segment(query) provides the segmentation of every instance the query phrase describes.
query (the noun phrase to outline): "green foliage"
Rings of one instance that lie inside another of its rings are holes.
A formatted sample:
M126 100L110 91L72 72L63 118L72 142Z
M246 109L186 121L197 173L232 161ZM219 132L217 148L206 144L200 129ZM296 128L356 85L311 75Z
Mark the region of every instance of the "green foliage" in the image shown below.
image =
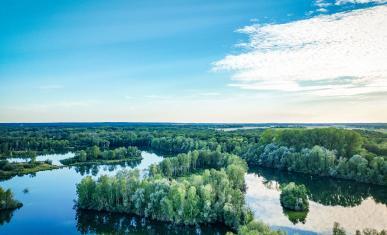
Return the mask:
M361 231L359 230L356 231L356 235L387 235L387 230L381 230L380 232L375 229L366 228ZM335 235L346 235L346 231L341 227L339 223L335 222L332 230L332 234Z
M306 187L303 185L297 185L293 182L292 182L284 186L280 188L282 188L280 196L281 205L285 208L290 210L299 211L307 211L309 207L309 203L308 200Z
M284 213L293 224L303 223L303 225L306 221L306 218L308 214L308 211L297 211L291 210L284 208L283 211Z
M107 160L120 160L141 159L141 151L136 147L130 146L126 148L122 147L111 150L100 151L98 146L93 146L86 149L86 151L82 150L76 153L76 154L73 158L65 159L61 160L61 163L67 165L78 163L87 162L96 162L100 161L103 162Z
M387 157L387 134L385 133L378 132L374 131L362 130L357 131L363 136L365 140L364 147L371 155L377 155Z
M197 151L189 152L185 154L180 154L176 157L170 157L165 159L158 164L151 166L150 173L151 176L161 175L167 177L174 177L183 176L191 173L201 169L209 169L213 168L216 169L225 168L227 172L233 179L233 181L238 188L244 188L244 174L247 170L247 166L246 162L235 155L213 151L203 150L201 151Z
M254 220L243 226L238 230L238 235L282 235L286 234L284 232L272 230L269 226L259 221Z
M7 160L0 160L0 178L9 178L18 175L28 174L33 173L44 170L45 170L55 169L59 167L52 165L52 161L40 161L18 162L10 162Z
M387 135L379 132L330 128L269 128L263 131L262 129L229 131L219 131L208 126L184 125L147 125L112 126L68 127L0 127L0 155L4 157L18 155L22 156L33 153L39 153L70 151L78 152L76 162L99 161L105 159L120 159L125 148L132 146L169 155L192 152L196 150L207 150L238 155L245 159L249 165L258 165L303 173L349 179L358 181L383 185L387 184L387 168L386 163ZM170 169L167 161L164 166L166 170ZM166 176L171 177L173 172L169 171Z
M205 223L223 223L232 228L236 229L241 225L251 219L250 211L246 208L243 191L244 187L244 175L246 171L246 164L238 157L228 154L222 154L218 152L200 151L195 151L187 154L182 154L173 158L167 158L157 165L150 167L150 176L140 179L138 170L130 171L121 171L115 177L102 176L96 181L90 177L86 177L77 185L78 207L85 209L116 212L130 213L151 218L152 219L190 225ZM169 180L164 176L173 176ZM199 174L190 174L194 171ZM216 156L216 161L211 158Z
M284 146L280 146L272 143L266 145L263 149L259 151L260 155L258 156L250 156L249 153L255 153L255 151L248 151L243 156L247 161L251 163L250 159L254 159L254 165L259 165L267 167L290 171L323 176L329 176L339 178L349 179L358 181L383 185L387 185L387 159L380 157L373 157L370 161L359 155L355 155L348 159L346 158L337 158L335 152L320 146L315 146L311 148L305 148L300 151Z
M335 235L346 235L346 234L345 230L341 227L340 227L339 223L335 222L332 230L332 234Z
M6 190L4 190L1 186L0 188L0 211L14 209L22 207L23 205L22 203L14 199L12 191L10 189Z
M109 126L100 126L8 127L0 127L0 157L19 156L35 156L42 153L76 152L76 156L67 163L116 160L125 159L129 156L140 156L140 152L137 148L178 156L167 158L158 165L152 165L149 169L149 175L140 179L138 171L122 171L114 177L102 176L97 180L87 177L77 186L78 204L80 208L118 212L131 213L154 219L182 224L223 223L232 228L240 234L278 234L258 222L252 222L251 213L245 206L244 197L244 175L248 166L236 154L245 159L249 165L258 165L309 174L349 179L363 182L387 185L387 164L386 159L387 135L369 131L357 131L333 128L297 129L270 128L264 131L259 129L254 130L218 131L210 126L138 124L126 126L115 125ZM33 161L26 163L14 164L0 161L0 173L16 173L33 171L46 164ZM300 209L298 204L292 206Z
M305 148L311 148L317 145L324 147L328 149L337 151L338 156L348 158L360 152L363 143L363 139L359 133L352 130L332 128L297 129L269 129L263 133L260 142L262 144L276 143L277 144L292 147L299 151Z

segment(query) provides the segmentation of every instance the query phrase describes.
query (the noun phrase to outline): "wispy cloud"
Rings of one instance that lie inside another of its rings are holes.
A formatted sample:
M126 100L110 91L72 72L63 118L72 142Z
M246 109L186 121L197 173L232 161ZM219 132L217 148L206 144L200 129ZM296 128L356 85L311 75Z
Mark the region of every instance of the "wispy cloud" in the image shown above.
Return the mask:
M353 4L364 4L369 3L382 4L387 3L387 0L336 0L335 5Z
M296 92L303 92L314 95L325 96L353 95L387 91L387 29L387 6L383 5L375 7L330 15L318 16L308 19L285 24L255 25L245 27L237 31L249 35L249 42L239 45L245 47L245 51L236 55L228 55L223 59L214 63L214 70L226 70L234 72L231 85L245 89ZM343 83L324 84L320 81L328 81L344 79L350 77ZM321 84L307 84L303 81L315 81Z
M332 6L342 6L346 7L347 5L351 5L353 6L363 4L371 4L376 5L383 4L387 3L387 0L315 0L314 3L314 4L317 8L317 10L314 12L320 13L325 13L329 12ZM314 11L309 12L313 15Z
M328 7L332 5L332 3L328 2L325 0L316 0L315 2L315 6L319 7L318 8L317 11L320 12L326 12L328 11L327 8Z

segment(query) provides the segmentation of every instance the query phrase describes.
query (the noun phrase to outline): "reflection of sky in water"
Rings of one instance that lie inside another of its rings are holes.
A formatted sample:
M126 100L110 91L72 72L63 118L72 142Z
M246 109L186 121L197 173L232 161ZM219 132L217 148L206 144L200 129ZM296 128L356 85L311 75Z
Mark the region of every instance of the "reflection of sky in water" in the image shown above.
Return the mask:
M0 186L4 188L12 188L16 198L25 204L22 208L15 211L10 223L0 226L0 234L26 234L26 230L31 234L51 234L54 230L56 235L63 234L78 234L73 200L76 199L76 184L85 176L95 174L94 178L104 174L113 175L126 166L112 165L100 165L85 171L81 174L79 168L73 167L67 167L55 170L38 172L34 178L28 175L15 177L9 180L0 182ZM279 201L280 192L278 183L274 180L267 184L265 178L252 174L246 175L247 192L246 199L250 207L254 210L256 218L260 219L276 228L282 229L292 234L313 234L317 233L330 234L334 221L339 222L348 232L353 233L355 229L361 229L368 227L379 229L387 228L387 208L385 204L377 203L370 197L353 207L333 206L326 206L310 201L310 210L306 218L305 224L300 223L293 225L283 211ZM143 160L135 167L141 170L148 168L150 164L160 162L163 158L151 153L142 152ZM49 156L51 160L72 157L72 153L63 155L47 155L42 157L44 161ZM339 197L347 198L351 194L338 192ZM22 193L25 188L29 189L29 193ZM327 192L332 192L331 186ZM314 196L319 197L317 192Z
M9 180L4 181L0 181L0 186L4 188L11 188L17 199L23 202L24 206L18 210L14 211L13 216L10 222L0 226L0 234L25 234L28 230L28 234L51 234L54 230L56 235L63 234L79 234L76 228L76 222L74 206L74 201L76 198L76 183L80 182L83 177L87 175L91 175L91 172L83 175L77 172L75 167L67 167L59 169L37 172L35 177L29 175L17 176ZM137 168L142 169L147 168L150 164L159 162L163 159L155 154L142 152L143 159ZM115 175L123 166L98 165L98 172L95 177L102 175ZM27 188L29 193L22 193ZM65 158L73 156L68 154Z
M61 166L60 160L68 158L74 157L74 153L67 153L65 154L56 154L40 155L36 157L36 160L39 161L51 160L54 166L55 165ZM30 161L30 158L8 158L7 160L11 162L26 162Z
M348 233L355 233L355 229L374 228L380 230L387 228L387 206L376 202L370 197L363 201L357 206L352 207L332 206L327 206L311 201L309 211L307 215L305 224L299 223L294 225L283 212L279 199L280 193L277 182L271 181L270 188L264 185L265 178L252 174L247 174L245 178L248 187L246 197L247 203L253 210L256 218L260 219L274 227L282 228L286 230L290 229L289 233L302 233L291 229L309 231L313 231L324 234L331 234L334 221L341 223L339 224L346 229Z
M143 159L142 159L141 163L135 168L138 169L143 170L148 168L151 164L156 164L163 160L163 158L156 155L157 154L151 153L150 153L143 151L142 154Z
M36 160L39 161L51 160L54 165L62 166L61 162L60 164L60 160L61 160L74 157L75 154L70 152L71 153L61 154L56 154L40 155L36 157ZM155 154L150 153L143 151L142 154L143 159L139 165L135 168L142 170L146 169L153 163L157 163L161 161L163 157L159 157ZM7 160L10 162L26 162L30 161L30 158L8 158ZM109 169L105 167L104 168L107 172L108 170ZM122 169L122 167L119 168Z

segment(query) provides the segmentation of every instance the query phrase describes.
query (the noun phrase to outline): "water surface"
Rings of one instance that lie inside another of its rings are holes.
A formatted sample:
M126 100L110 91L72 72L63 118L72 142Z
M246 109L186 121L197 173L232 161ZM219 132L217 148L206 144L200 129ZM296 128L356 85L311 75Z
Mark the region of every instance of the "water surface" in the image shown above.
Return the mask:
M340 180L323 177L316 177L279 171L270 169L258 168L253 170L245 176L247 188L246 199L248 204L253 210L256 218L260 219L267 223L273 227L283 229L289 232L289 234L331 234L333 223L338 221L343 228L344 227L349 234L354 234L357 229L372 228L380 230L387 229L387 191L386 187L363 184L345 180ZM307 188L309 192L309 212L305 213L296 213L284 210L280 204L280 184L288 183L293 182L300 184L304 184Z
M43 161L48 160L52 161L53 166L54 165L60 166L64 165L60 163L60 159L61 160L69 158L74 157L74 153L73 153L69 152L71 153L61 154L54 154L40 155L36 157L36 161ZM26 162L30 161L31 158L23 158L18 157L14 158L8 158L6 159L10 162Z
M150 164L160 162L162 157L146 152L142 152L143 160L119 164L120 165L94 165L74 167L69 167L48 171L44 171L31 175L18 176L8 180L0 182L0 186L4 188L11 188L15 195L15 198L23 202L24 206L18 210L2 212L0 214L0 234L57 234L71 234L88 233L92 234L99 233L108 233L156 234L225 234L225 229L218 227L210 226L194 227L174 226L171 224L152 221L134 216L122 214L99 213L95 212L78 210L74 208L74 201L76 198L76 189L75 185L86 175L91 175L95 177L102 175L115 175L117 171L122 169L135 168L140 169L143 174ZM60 157L66 158L74 156L72 154L67 154Z
M161 234L225 234L226 230L223 226L218 225L195 227L187 227L147 220L136 216L77 210L73 207L76 196L76 184L86 175L97 177L104 174L115 175L118 170L136 168L141 170L143 176L150 164L160 162L163 158L153 153L142 152L143 159L114 165L86 165L39 172L31 175L18 176L11 179L0 182L0 187L12 189L17 199L23 202L24 206L18 210L0 213L0 234L75 234L84 233L91 234L100 233ZM362 229L368 227L379 229L387 229L387 192L385 187L362 184L349 181L307 176L267 169L257 168L249 172L245 177L247 186L246 199L248 204L253 210L256 218L261 220L275 228L284 230L291 234L330 234L334 222L338 222L350 233L354 233L356 229ZM310 208L308 213L293 213L282 210L279 200L280 190L279 185L290 181L305 185L309 192ZM36 157L40 160L49 159L57 163L64 158L73 157L73 153L40 156Z

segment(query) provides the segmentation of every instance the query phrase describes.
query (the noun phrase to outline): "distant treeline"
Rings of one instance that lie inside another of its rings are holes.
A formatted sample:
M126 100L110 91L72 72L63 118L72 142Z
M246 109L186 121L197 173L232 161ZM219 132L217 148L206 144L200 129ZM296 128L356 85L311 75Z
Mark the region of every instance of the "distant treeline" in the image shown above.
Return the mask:
M246 160L249 165L257 165L304 173L349 179L363 182L379 184L387 184L387 134L372 131L331 128L277 128L224 131L198 126L191 126L164 125L160 126L131 126L70 127L0 127L0 156L7 157L16 154L30 153L74 151L79 153L95 146L99 148L101 152L113 150L122 147L134 146L167 156L171 156L196 150L205 150L216 151L238 155Z

